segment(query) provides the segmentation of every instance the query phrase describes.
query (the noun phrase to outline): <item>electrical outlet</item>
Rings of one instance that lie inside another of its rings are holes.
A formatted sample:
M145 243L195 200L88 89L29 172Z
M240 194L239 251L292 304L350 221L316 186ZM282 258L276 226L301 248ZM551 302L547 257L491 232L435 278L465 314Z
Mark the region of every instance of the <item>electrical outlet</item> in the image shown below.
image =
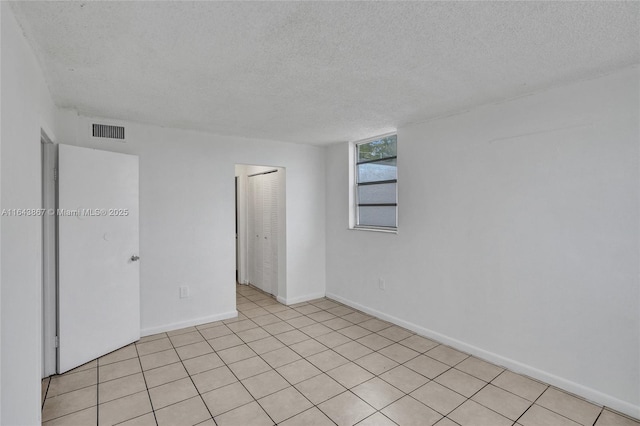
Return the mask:
M384 279L380 277L378 283L379 289L384 290L386 289L386 284Z
M180 298L188 298L189 296L189 287L187 286L180 286L179 288L179 292Z

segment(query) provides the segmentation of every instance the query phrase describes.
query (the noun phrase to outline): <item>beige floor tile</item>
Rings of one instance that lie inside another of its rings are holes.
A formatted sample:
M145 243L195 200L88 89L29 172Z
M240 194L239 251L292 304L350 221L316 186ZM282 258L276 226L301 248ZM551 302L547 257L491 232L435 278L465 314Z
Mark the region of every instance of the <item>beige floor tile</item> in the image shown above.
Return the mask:
M367 329L373 332L378 332L387 328L391 326L391 324L373 317L372 319L363 322L358 324L358 325Z
M290 348L300 355L305 358L310 356L327 350L328 348L315 340L309 339L292 345L291 344Z
M153 334L155 335L150 335L142 337L137 341L134 343L137 345L141 343L144 343L156 340L163 339L168 337L167 333L162 332L164 333Z
M240 380L262 373L268 371L272 369L261 357L257 356L227 365Z
M310 304L306 304L306 305L294 308L297 311L304 315L306 315L320 311L321 311L321 309L315 306Z
M375 409L350 392L344 392L319 405L318 408L339 426L353 425L374 413Z
M368 330L357 325L352 325L345 328L339 330L340 333L352 339L356 340L368 335L372 334L372 332Z
M341 305L333 301L329 300L325 298L325 299L318 302L314 302L313 304L318 307L325 310L330 309L337 307Z
M307 360L316 366L316 367L325 372L332 369L349 362L348 360L332 350L327 350L314 355L308 357Z
M318 322L321 322L331 320L337 318L336 316L328 312L324 311L320 311L307 315L307 316L312 319Z
M75 368L63 374L70 374L98 367L98 362L97 360L93 360L89 362Z
M186 378L175 381L153 388L149 389L149 393L154 410L157 410L164 407L193 397L198 395L198 391L190 378Z
M412 392L411 396L431 408L443 415L447 415L463 403L466 399L465 397L433 381L431 381Z
M175 335L170 337L170 339L174 347L177 348L181 346L190 345L194 343L203 342L204 340L201 334L197 331L193 331L187 333Z
M510 419L515 421L528 409L531 404L531 402L516 395L489 384L472 397L473 400L484 406L489 408Z
M147 370L178 362L180 361L177 352L173 349L159 352L140 357L140 361L143 370Z
M236 362L256 356L256 354L250 347L245 344L222 350L217 353L220 358L227 364Z
M603 407L590 403L585 400L561 391L550 386L536 401L536 404L562 415L574 421L583 425L593 425Z
M399 343L412 349L418 352L423 353L439 345L438 343L423 337L417 335L413 335L409 337L398 342Z
M196 330L197 329L200 331L214 327L220 326L224 324L222 321L213 321L215 322L211 322L202 324L196 326Z
M203 422L211 418L210 414L202 400L198 395L196 397L174 404L156 411L155 414L158 426L192 426Z
M138 357L138 353L135 344L131 344L101 357L97 360L100 366L129 359Z
M346 307L344 306L338 306L333 308L327 309L327 312L340 317L353 313L354 313L354 310Z
M161 351L170 349L173 347L169 338L163 338L161 339L155 340L143 343L137 343L136 345L139 356L142 356Z
M255 303L250 301L248 299L244 301L242 302L244 303L238 303L237 306L237 310L241 312L243 312L260 307L259 305Z
M406 362L420 355L419 353L405 346L396 343L379 350L379 353L401 364Z
M268 314L253 318L252 321L258 325L260 326L264 326L281 321L279 318L272 314L268 313Z
M288 347L284 347L261 355L264 360L273 368L277 368L295 361L301 359L299 355L289 348Z
M628 417L611 411L605 408L595 424L595 426L640 426L640 421L634 420Z
M211 349L211 345L205 341L201 341L203 342L194 343L176 348L176 352L178 352L178 356L183 360L194 358L198 356L208 354L213 352L213 349Z
M258 402L271 418L274 422L279 423L300 413L312 407L312 404L298 391L293 387L289 387L260 399Z
M480 380L470 375L455 369L451 369L434 379L437 382L469 398L486 385L486 382Z
M463 371L486 382L489 382L499 375L505 369L503 368L471 356L460 363L456 365L456 369Z
M246 379L242 380L243 384L255 399L258 399L290 386L290 384L284 379L275 370L271 370L264 373L259 374Z
M341 317L346 320L355 324L358 324L369 320L373 318L372 317L366 314L357 311L343 316Z
M90 369L70 374L58 375L51 377L47 394L49 398L68 392L97 384L98 376L96 369Z
M258 306L258 307L249 310L243 311L243 314L247 316L247 318L252 318L268 314L270 312L266 311L263 307Z
M334 426L335 424L323 413L316 407L313 407L309 409L279 424L279 425L284 426Z
M213 418L218 426L267 426L275 424L257 402L252 402L250 403Z
M318 368L304 359L301 359L285 365L276 369L289 383L296 384L322 373Z
M467 400L467 401L451 413L450 413L448 417L462 426L510 426L514 423L512 421L485 407L471 400Z
M427 383L430 380L412 370L400 365L380 375L380 378L406 393L410 393L421 386Z
M350 322L341 318L335 318L325 321L323 321L322 324L336 331L352 326L353 324Z
M62 394L58 396L46 399L44 405L42 413L42 420L47 421L73 413L97 405L97 386L95 385L77 390Z
M298 316L300 317L293 318L287 321L290 325L298 329L316 324L317 324L317 322L305 316Z
M240 382L236 382L201 395L209 410L214 417L253 401L254 399Z
M415 371L428 378L433 379L446 371L451 368L451 367L432 358L422 355L421 355L405 363L404 365L409 368Z
M274 323L264 326L263 329L267 331L269 333L273 335L277 335L286 332L290 331L295 330L295 328L289 324L283 321L279 321L279 322Z
M434 425L436 426L459 426L458 424L451 420L446 417L443 418Z
M432 425L442 418L440 414L414 399L409 396L405 396L387 407L380 412L388 417L399 425L416 426L428 426Z
M212 347L216 351L220 351L231 347L240 345L245 343L241 339L234 334L229 334L231 335L227 335L207 340Z
M219 367L224 365L224 363L217 354L213 353L204 355L186 360L182 362L190 375L195 375L199 373Z
M396 342L407 338L415 334L410 331L400 327L396 326L392 326L379 331L378 334Z
M185 334L197 331L198 330L196 326L189 326L191 327L187 327L169 331L166 333L170 338L181 334Z
M454 366L466 359L469 355L443 345L440 345L426 352L425 355L426 355L441 362L450 366Z
M236 333L247 330L256 328L259 326L258 325L249 319L247 319L228 324L227 326L229 329Z
M227 366L223 366L212 370L209 370L191 377L201 395L202 394L229 384L236 382L238 380Z
M298 330L295 329L290 331L278 334L275 337L279 340L286 345L292 345L296 343L304 341L310 339L307 335Z
M579 424L569 419L535 404L534 404L518 419L518 423L524 426L578 426Z
M319 404L345 391L345 388L326 374L321 374L301 382L294 386L315 405Z
M152 411L151 405L149 401L149 394L144 391L105 403L100 405L98 409L98 426L113 425L131 419L135 418Z
M99 382L103 382L138 373L142 371L140 361L136 358L102 366L98 367L98 376Z
M278 349L285 347L285 345L278 340L274 336L269 336L269 337L262 339L254 341L248 343L248 346L259 355Z
M398 363L377 352L375 352L370 354L356 360L354 362L372 373L376 375L379 375L398 366Z
M342 385L348 389L356 386L374 377L373 375L358 365L352 362L348 363L326 372L326 373Z
M375 351L379 350L385 347L392 345L394 342L386 338L375 333L373 333L358 339L357 341L362 344Z
M97 424L97 414L98 416L97 405L89 408L79 411L48 421L43 422L41 426L64 426L79 425L77 426L86 425L93 425Z
M396 426L396 423L392 421L381 413L377 412L372 415L366 418L357 424L359 426Z
M342 345L334 347L333 350L341 355L346 358L352 361L372 353L372 350L363 345L355 341L351 341Z
M148 413L143 415L142 415L118 424L118 426L157 426L156 419L154 413Z
M289 309L287 306L280 304L276 304L278 305L274 305L266 306L265 309L266 310L269 312L273 314L274 313L282 311Z
M286 321L302 316L302 314L297 311L293 309L288 309L286 310L274 313L274 315L278 317L282 320Z
M150 370L144 371L144 377L148 388L152 388L158 386L183 378L188 377L188 374L182 363L175 363L169 365Z
M333 330L319 323L314 324L309 326L301 327L300 330L304 333L313 338L326 334L333 332Z
M146 391L147 387L142 373L139 373L98 384L98 393L99 403L103 403L120 398L143 391Z
M332 332L315 337L315 339L330 348L334 348L352 341L353 340L337 332L333 331Z
M546 389L549 386L526 377L507 370L502 373L492 381L492 384L517 395L531 401L535 401Z
M379 378L376 377L351 389L351 391L362 399L367 403L378 410L382 409L405 395L403 392Z
M45 399L46 395L50 382L51 378L49 377L45 377L41 382L41 404L43 404ZM93 372L97 375L97 371Z
M224 336L229 335L233 333L231 329L229 329L226 325L222 324L220 325L200 330L201 335L206 339L209 340Z
M246 343L266 338L271 335L261 328L255 328L247 330L236 333L238 337L239 337Z

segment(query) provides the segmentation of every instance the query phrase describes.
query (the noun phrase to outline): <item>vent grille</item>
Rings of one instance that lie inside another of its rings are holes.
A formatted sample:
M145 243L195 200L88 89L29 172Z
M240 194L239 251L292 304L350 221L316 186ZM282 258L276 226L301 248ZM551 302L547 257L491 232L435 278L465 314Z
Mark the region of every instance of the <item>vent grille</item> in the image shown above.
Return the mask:
M95 137L123 140L125 139L125 128L120 126L107 125L101 124L92 124L92 136Z

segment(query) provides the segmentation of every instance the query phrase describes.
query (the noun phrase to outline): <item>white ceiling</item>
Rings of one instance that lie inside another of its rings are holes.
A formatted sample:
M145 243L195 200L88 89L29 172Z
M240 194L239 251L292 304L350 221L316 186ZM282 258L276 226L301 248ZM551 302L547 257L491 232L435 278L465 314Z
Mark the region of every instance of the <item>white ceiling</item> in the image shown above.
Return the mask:
M640 62L640 3L634 2L172 2L15 2L11 6L42 66L56 105L78 109L79 113L175 127L204 130L222 134L318 144L357 139L383 133L406 124L529 93L577 79L592 77Z

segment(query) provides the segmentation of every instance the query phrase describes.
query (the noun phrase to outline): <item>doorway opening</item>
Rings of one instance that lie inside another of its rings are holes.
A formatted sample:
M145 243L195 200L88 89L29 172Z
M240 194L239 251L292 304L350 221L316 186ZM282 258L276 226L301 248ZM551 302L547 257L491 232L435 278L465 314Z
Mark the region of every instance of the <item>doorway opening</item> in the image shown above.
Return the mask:
M272 166L239 164L235 166L236 188L236 264L238 284L251 285L281 300L286 297L286 265L285 252L286 236L285 197L286 171L284 167Z

